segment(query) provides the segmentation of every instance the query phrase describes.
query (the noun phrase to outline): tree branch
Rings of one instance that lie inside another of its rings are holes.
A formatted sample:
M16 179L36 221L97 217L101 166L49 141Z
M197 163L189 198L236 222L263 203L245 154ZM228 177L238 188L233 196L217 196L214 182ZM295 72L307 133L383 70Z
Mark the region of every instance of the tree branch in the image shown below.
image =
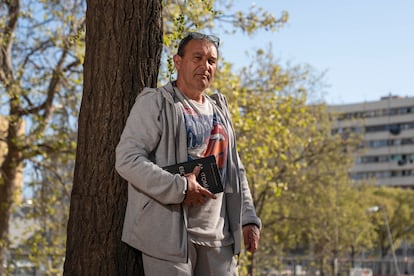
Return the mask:
M4 83L8 87L13 78L12 65L10 58L11 54L12 37L17 24L17 21L19 16L20 4L20 0L9 0L4 2L6 3L8 10L8 20L6 26L2 35L2 39L3 43L0 46L0 81Z

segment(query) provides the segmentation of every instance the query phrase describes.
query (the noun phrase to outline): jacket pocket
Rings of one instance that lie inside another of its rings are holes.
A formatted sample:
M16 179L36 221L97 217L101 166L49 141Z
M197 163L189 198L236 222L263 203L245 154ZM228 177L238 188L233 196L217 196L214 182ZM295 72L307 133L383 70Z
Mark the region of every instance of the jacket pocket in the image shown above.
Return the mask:
M158 258L177 261L177 257L181 262L181 259L186 257L187 240L182 209L181 204L164 205L138 192L139 193L138 197L140 198L141 208L137 208L134 224L134 233L136 238L142 246L142 251L150 255Z

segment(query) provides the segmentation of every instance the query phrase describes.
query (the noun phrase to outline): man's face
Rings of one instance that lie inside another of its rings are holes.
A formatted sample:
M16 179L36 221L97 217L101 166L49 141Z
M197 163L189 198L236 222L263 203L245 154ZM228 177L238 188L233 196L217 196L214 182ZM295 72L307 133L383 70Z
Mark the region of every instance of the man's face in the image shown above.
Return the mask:
M192 40L186 45L183 56L175 55L174 60L175 66L177 70L177 86L185 93L201 93L208 87L213 80L216 70L218 55L215 45L207 40Z

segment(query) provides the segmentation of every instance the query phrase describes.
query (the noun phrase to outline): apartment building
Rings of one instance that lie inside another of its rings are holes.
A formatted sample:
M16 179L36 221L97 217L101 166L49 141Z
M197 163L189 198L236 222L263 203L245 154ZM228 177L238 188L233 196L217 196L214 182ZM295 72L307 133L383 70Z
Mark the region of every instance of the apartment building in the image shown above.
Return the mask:
M338 115L333 132L336 133L345 133L350 132L363 134L363 149L360 154L356 156L355 163L351 171L351 177L356 180L369 179L375 179L377 185L383 185L408 188L414 188L414 97L402 97L389 95L377 101L328 106L328 111Z

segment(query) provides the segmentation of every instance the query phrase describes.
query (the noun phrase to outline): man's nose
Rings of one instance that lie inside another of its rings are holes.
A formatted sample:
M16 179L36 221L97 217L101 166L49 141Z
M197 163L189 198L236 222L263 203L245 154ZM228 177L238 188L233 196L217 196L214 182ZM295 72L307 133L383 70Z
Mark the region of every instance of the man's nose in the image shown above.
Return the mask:
M200 61L200 65L203 69L207 68L208 64L208 61L203 59Z
M211 66L211 64L210 64L208 59L204 60L202 62L202 67L206 70L210 70Z

